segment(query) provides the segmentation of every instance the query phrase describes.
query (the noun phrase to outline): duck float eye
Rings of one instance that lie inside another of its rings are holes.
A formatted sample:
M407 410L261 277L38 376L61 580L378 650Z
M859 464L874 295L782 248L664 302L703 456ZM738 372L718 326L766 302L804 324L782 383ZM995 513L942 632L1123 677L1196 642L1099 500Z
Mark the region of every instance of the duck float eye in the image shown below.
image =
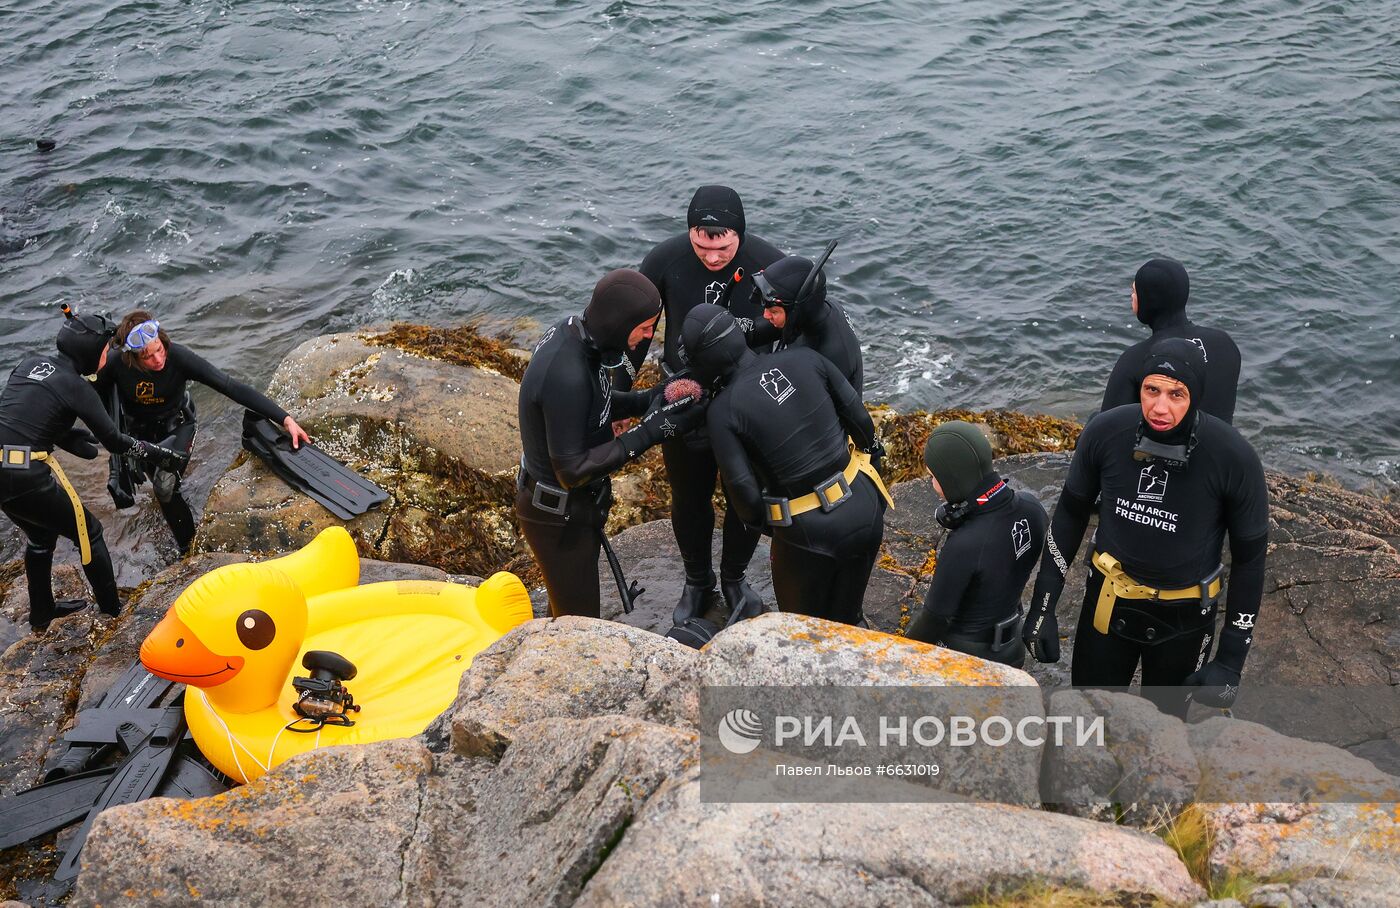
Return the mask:
M276 628L272 618L265 612L254 608L242 613L237 620L237 634L244 646L251 650L261 650L271 643L276 633Z

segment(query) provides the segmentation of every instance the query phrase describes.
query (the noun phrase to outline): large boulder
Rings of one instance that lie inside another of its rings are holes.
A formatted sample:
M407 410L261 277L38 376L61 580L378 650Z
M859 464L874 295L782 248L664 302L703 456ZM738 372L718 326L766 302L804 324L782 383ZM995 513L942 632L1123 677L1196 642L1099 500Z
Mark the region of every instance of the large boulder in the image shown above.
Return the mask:
M516 380L486 366L473 367L433 360L393 346L375 345L368 334L340 334L314 338L293 350L272 376L268 394L291 411L325 451L362 471L390 493L389 501L346 524L364 556L431 564L452 572L487 574L509 560L517 547L512 505L519 450ZM215 487L206 506L197 546L204 551L284 551L300 547L328 525L341 522L320 505L287 487L257 459L243 456Z

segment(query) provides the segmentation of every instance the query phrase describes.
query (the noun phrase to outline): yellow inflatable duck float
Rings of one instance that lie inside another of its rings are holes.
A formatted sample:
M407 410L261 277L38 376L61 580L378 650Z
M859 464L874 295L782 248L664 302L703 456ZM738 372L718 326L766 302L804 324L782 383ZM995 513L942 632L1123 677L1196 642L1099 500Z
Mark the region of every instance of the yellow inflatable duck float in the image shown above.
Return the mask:
M183 709L194 740L209 762L237 782L252 781L293 755L323 746L360 743L417 735L453 703L462 676L476 654L533 615L527 592L518 577L498 572L477 588L437 581L390 581L359 586L359 560L352 539L342 526L329 527L297 553L263 562L224 565L190 584L141 646L140 660L154 675L187 685Z

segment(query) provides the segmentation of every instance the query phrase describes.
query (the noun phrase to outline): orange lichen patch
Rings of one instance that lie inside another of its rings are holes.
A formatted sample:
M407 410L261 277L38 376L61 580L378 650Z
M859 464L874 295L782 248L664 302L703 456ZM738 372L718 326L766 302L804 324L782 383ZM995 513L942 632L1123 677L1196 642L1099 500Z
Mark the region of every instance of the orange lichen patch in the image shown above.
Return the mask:
M877 675L873 668L881 668L880 675L887 675L891 663L898 663L901 670L915 677L935 676L945 681L968 686L1000 686L1006 682L1004 677L984 667L989 663L943 648L880 632L847 625L828 624L819 628L789 633L788 639L810 646L815 653L838 652L847 653L857 646L872 665L871 677Z
M421 357L466 366L491 369L518 381L523 378L527 360L510 352L512 346L506 338L484 336L477 326L470 324L447 328L402 323L393 325L383 333L363 336L362 340L369 345L393 347Z

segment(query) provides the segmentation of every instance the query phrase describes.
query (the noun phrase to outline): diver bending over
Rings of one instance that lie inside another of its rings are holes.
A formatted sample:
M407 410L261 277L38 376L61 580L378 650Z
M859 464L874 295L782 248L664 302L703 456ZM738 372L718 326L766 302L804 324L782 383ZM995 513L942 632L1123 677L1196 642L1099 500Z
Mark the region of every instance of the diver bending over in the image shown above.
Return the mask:
M1101 494L1097 535L1073 653L1072 683L1084 687L1127 687L1140 660L1144 692L1165 713L1184 717L1191 700L1225 708L1233 702L1253 635L1262 594L1268 525L1268 496L1262 467L1253 449L1231 425L1199 409L1205 387L1205 364L1198 347L1187 339L1169 339L1156 343L1140 366L1141 404L1114 408L1095 417L1081 434L1052 523L1023 636L1033 655L1041 662L1058 662L1059 644L1055 605L1097 499ZM1220 553L1228 532L1232 559L1225 622L1213 661L1207 663L1222 583Z
M848 435L862 452L876 449L875 428L857 393L829 361L808 348L792 348L760 357L750 350L730 313L706 304L692 309L683 328L685 348L698 381L721 384L706 415L709 433L731 503L747 525L772 528L772 574L779 609L854 624L861 620L863 595L882 540L886 493L866 454L851 452Z
M172 343L166 331L144 310L135 310L125 316L117 329L114 343L121 355L107 358L97 377L96 390L104 401L115 388L126 428L135 438L156 442L187 455L191 451L197 427L195 409L187 388L189 381L202 383L241 405L285 427L294 447L310 440L305 431L283 409L250 386L232 378L183 345ZM161 512L182 554L187 554L195 533L194 517L181 489L181 481L189 461L157 468L151 473L152 487ZM130 506L118 500L118 507ZM120 493L113 488L114 499Z
M115 617L121 609L111 558L104 539L102 524L82 503L53 456L55 446L88 460L97 457L97 442L113 454L134 454L150 463L163 465L179 463L174 453L122 434L109 418L92 384L82 377L96 372L105 361L113 327L102 315L77 316L65 309L66 318L57 335L57 355L35 355L24 358L11 373L0 397L0 443L4 444L0 476L0 508L24 532L28 540L24 558L30 604L29 622L35 631L45 630L53 619L85 607L87 602L54 603L51 574L54 546L61 535L78 545L84 571L101 612ZM79 418L91 431L74 426Z
M639 272L618 269L601 278L583 315L566 318L550 327L536 347L521 383L518 406L523 452L516 507L523 534L545 578L552 615L600 615L598 558L612 498L609 475L658 442L689 430L703 418L703 408L690 396L667 404L662 386L643 391L614 391L610 371L653 334L662 306L655 286ZM639 424L615 437L613 421L645 414Z
M1024 664L1025 650L1020 637L1020 597L1044 546L1048 519L1042 505L1028 492L1013 490L994 469L991 446L980 430L968 422L954 421L938 425L925 445L924 456L936 492L946 501L936 512L937 521L950 531L938 554L937 568L922 611L907 632L909 638L931 643L1018 668Z
M752 346L767 346L778 339L779 333L762 318L762 309L752 301L740 272L753 274L783 256L774 245L748 232L741 198L727 186L701 186L692 197L687 216L688 231L660 243L644 258L639 270L656 284L665 310L665 339L662 363L667 376L683 373L686 367L681 351L681 332L686 316L695 306L706 303L723 305L732 312ZM685 585L674 615L676 625L707 612L721 593L732 614L735 610L753 611L762 607L761 599L746 583L745 574L760 534L745 525L728 502L723 527L718 595L712 563L711 543L715 520L713 501L718 473L715 457L703 430L664 441L662 448L670 487L673 530L684 563ZM646 350L645 343L632 356L638 364Z

